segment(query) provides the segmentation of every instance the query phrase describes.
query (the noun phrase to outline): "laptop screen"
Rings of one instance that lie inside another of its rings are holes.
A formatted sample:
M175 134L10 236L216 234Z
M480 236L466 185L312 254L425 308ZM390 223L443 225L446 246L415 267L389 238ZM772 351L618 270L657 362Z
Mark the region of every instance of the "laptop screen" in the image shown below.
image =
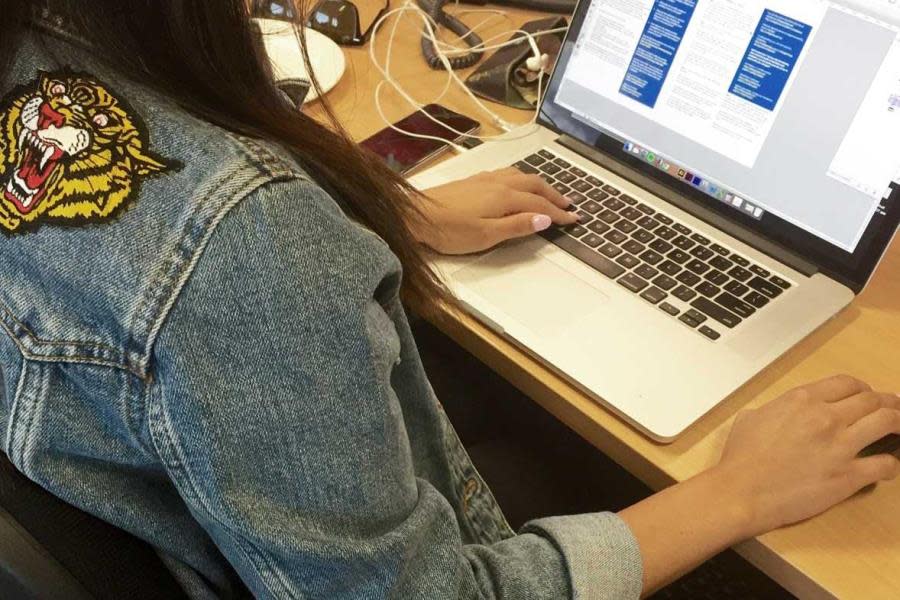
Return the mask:
M583 142L614 154L678 188L690 187L689 196L756 228L790 234L800 231L834 259L847 261L871 241L873 226L886 217L892 194L900 179L900 4L892 0L582 0L542 107L543 122Z

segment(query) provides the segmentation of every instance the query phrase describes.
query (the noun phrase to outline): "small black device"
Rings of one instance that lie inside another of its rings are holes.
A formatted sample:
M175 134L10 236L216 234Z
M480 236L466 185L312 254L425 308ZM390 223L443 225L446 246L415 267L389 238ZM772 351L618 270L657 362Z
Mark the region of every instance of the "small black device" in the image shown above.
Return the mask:
M471 134L480 130L480 123L470 118L437 104L429 104L422 109L396 123L395 126L405 132L436 137L447 140L447 144L437 140L417 138L405 134L388 127L362 142L362 147L382 157L394 171L404 174L434 158L447 149L449 143L455 143L463 137L455 132ZM422 111L448 126L446 127L428 118Z
M361 31L359 11L355 4L348 0L321 0L312 11L307 22L308 27L328 37L338 44L343 45L357 46L365 44L369 37L374 26L387 12L389 8L389 0L385 4L365 31Z

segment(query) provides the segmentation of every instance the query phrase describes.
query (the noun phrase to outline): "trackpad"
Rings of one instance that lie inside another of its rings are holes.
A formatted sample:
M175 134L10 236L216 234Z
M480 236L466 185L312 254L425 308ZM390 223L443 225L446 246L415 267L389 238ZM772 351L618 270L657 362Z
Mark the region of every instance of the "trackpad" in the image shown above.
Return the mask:
M456 273L453 278L478 294L524 326L541 335L554 335L564 332L572 326L582 322L608 301L608 297L590 284L580 279L575 275L545 258L533 255L523 257L523 253L511 248L497 251Z

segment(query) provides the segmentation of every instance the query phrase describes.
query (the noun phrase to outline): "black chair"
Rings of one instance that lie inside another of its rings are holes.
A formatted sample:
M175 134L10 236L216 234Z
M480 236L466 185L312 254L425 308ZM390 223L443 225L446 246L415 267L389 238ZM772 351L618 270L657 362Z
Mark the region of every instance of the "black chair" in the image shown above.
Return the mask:
M0 451L0 596L5 600L98 600L126 598L130 600L177 600L188 597L150 545L129 534L65 503L32 482L17 471L4 454Z

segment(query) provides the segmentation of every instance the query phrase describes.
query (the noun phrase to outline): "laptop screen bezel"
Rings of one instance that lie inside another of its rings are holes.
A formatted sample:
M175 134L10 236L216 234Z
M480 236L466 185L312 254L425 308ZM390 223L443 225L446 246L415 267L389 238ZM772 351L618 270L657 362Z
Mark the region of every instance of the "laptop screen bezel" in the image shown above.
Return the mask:
M561 135L568 135L626 167L626 171L632 171L651 179L701 207L803 258L816 266L820 272L846 285L857 293L865 286L891 242L900 221L900 185L891 185L892 193L884 202L886 210L884 216L875 214L852 254L773 214L767 213L758 220L722 203L685 182L673 177L624 150L624 142L597 129L593 131L597 139L584 139L576 134L576 127L583 128L588 124L574 118L570 110L558 105L554 101L574 46L574 40L580 31L591 3L605 0L579 0L542 101L538 121L543 126ZM703 218L702 212L695 216Z

